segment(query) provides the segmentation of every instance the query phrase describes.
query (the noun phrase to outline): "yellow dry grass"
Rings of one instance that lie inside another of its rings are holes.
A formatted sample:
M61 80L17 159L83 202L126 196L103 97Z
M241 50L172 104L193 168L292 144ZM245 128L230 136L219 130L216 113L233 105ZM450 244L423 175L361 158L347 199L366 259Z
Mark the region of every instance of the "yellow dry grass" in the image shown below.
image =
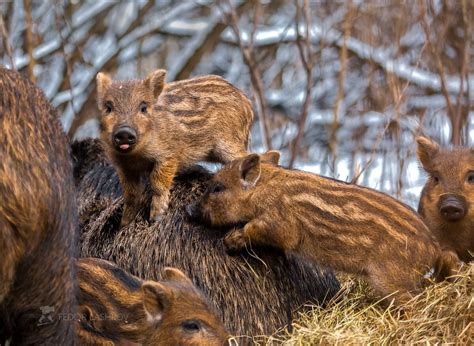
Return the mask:
M334 300L324 307L313 306L305 312L300 314L299 318L293 322L293 329L292 333L283 331L270 337L264 337L254 341L261 345L271 345L275 344L296 345L389 345L397 344L424 345L436 344L441 345L474 345L474 305L473 284L474 264L464 266L453 282L443 282L429 286L420 294L403 306L401 310L391 306L387 307L374 300L373 295L369 287L361 281L352 279L344 276L341 280L343 287L338 299Z

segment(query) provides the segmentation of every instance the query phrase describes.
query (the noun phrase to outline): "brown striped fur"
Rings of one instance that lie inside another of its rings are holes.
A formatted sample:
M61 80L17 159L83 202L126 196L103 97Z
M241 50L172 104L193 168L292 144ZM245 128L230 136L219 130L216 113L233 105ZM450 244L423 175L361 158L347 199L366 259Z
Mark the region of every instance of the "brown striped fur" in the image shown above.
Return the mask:
M95 258L84 258L76 261L79 287L79 318L76 327L80 343L99 345L111 344L128 345L132 344L155 345L225 345L229 335L212 310L207 300L186 276L180 270L173 268L165 268L162 273L162 281L144 281L127 273L111 262Z
M398 301L405 301L410 297L409 292L415 292L421 287L423 275L439 262L441 275L449 275L455 262L455 254L441 252L437 243L419 216L411 208L383 193L371 189L305 172L279 167L256 154L233 161L216 174L201 202L190 208L190 215L199 215L213 225L245 225L225 235L225 243L230 251L239 251L251 245L267 245L295 253L331 268L360 275L366 278L382 297L393 293Z
M473 261L474 252L474 148L456 147L449 149L442 148L435 142L425 137L417 137L418 157L429 177L423 189L419 203L418 210L431 230L438 239L442 247L455 251L461 260L466 262ZM460 209L460 214L453 218L444 213L447 206L454 206Z
M152 189L154 194L150 214L152 219L159 219L168 206L170 187L177 172L201 160L225 163L247 154L248 139L253 117L251 103L243 93L219 76L206 76L165 84L166 70L157 70L143 80L121 81L113 81L103 73L97 74L98 104L102 113L101 122L101 138L106 151L118 170L125 197L125 209L122 218L122 225L127 224L134 219L138 211L138 199L143 192L142 175L149 176ZM114 130L124 126L131 127L137 134L137 142L125 153L118 149L113 140Z
M57 113L40 89L16 72L0 67L0 290L0 344L9 338L12 345L35 344L69 345L74 343L73 324L57 318L58 313L75 311L75 286L73 261L77 222L72 166L68 151L68 142L59 122ZM42 308L49 311L47 317L42 314Z

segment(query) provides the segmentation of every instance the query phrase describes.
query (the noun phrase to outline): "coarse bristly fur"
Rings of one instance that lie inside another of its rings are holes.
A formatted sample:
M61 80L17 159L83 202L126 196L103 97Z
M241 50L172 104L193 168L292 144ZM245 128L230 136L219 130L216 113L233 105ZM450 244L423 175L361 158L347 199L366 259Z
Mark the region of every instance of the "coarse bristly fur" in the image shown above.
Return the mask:
M226 344L229 336L223 325L216 316L213 309L202 294L194 285L191 280L176 268L164 268L160 281L144 281L127 273L111 262L96 258L83 258L76 261L79 290L78 301L79 318L76 327L79 343L102 345L109 343L120 344L134 343L144 345L212 345L221 346Z
M473 260L474 250L474 148L460 147L454 147L450 149L441 148L437 143L425 137L417 137L418 147L418 157L429 177L422 191L418 209L425 222L436 236L442 247L455 251L461 260L468 262Z
M144 188L141 179L145 174L149 178L153 194L150 215L152 220L159 220L168 205L170 188L177 172L201 160L225 163L247 154L248 139L253 117L251 104L247 97L239 90L219 76L205 76L165 84L166 70L157 70L142 80L112 81L104 72L97 75L98 106L102 114L100 121L101 137L105 150L117 169L124 192L125 208L122 218L122 225L126 225L134 219L139 210L139 200Z
M59 319L58 313L75 313L75 285L73 261L76 240L77 214L71 161L68 150L69 145L59 122L57 113L40 89L17 73L0 67L0 259L0 345L8 338L13 345L24 344L74 344L74 325L70 321Z
M164 266L180 268L210 300L217 307L219 316L232 335L249 336L269 334L287 325L299 310L307 303L323 304L334 296L340 287L332 272L319 270L316 266L272 249L262 249L259 253L237 257L228 256L223 245L223 232L191 222L187 217L185 207L199 199L213 175L203 169L193 169L177 176L170 197L170 205L161 222L150 224L142 218L148 213L151 192L147 188L140 203L142 212L126 227L119 227L123 205L122 192L115 169L108 164L104 164L104 153L97 154L98 142L94 140L84 140L73 143L75 170L79 172L86 166L91 168L78 183L78 195L81 225L81 254L85 257L98 257L112 261L132 274L147 280L159 280L161 271ZM92 155L83 155L82 148ZM245 343L245 338L239 338L240 344Z
M440 278L451 274L457 264L456 254L449 252L442 252L437 242L416 212L404 204L385 194L375 190L301 171L285 169L270 162L262 162L266 155L251 154L227 165L215 175L201 202L190 208L190 214L216 225L245 225L227 234L225 242L230 251L239 251L254 245L265 245L291 252L334 269L364 276L382 297L392 295L398 303L408 300L411 294L421 289L424 276L434 265Z

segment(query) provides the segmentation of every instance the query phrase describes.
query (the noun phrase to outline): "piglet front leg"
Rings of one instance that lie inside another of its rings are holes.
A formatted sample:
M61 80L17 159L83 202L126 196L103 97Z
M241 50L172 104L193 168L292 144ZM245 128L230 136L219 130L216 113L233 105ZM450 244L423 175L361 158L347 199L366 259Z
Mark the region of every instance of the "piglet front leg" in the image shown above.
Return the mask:
M176 160L170 159L160 164L156 162L150 177L151 188L153 193L150 214L150 221L159 221L166 210L167 210L169 201L171 187L177 171L178 165Z
M121 220L120 228L129 224L135 219L138 214L140 210L140 196L143 192L143 188L140 182L140 175L128 172L126 173L119 170L119 178L123 189L124 195L124 208Z
M254 245L268 245L272 246L275 244L272 243L271 236L269 237L267 233L271 231L268 226L269 226L264 220L258 219L254 219L246 224L243 228L234 229L227 234L224 239L224 243L226 247L228 253L233 254L241 252L245 249L250 247Z
M300 241L300 234L296 229L288 232L286 227L283 227L274 221L272 215L265 214L256 219L254 219L249 222L242 228L233 230L226 235L224 239L224 244L229 254L234 254L252 246L269 246L284 251L295 251L297 248Z

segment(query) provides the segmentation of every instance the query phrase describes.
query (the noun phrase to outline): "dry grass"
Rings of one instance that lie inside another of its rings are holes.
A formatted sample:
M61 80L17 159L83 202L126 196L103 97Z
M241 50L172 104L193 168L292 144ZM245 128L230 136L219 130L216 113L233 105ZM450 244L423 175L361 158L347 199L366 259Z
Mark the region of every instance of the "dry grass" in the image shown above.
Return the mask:
M313 307L308 312L302 313L298 319L293 322L293 333L282 332L273 336L258 340L259 344L313 345L317 344L348 345L360 344L369 345L410 344L441 344L474 345L474 305L473 284L474 264L465 265L457 277L455 282L443 282L429 287L403 307L403 312L393 307L386 307L374 300L372 293L365 283L346 277L340 279L344 286L339 299L335 300L325 307Z

